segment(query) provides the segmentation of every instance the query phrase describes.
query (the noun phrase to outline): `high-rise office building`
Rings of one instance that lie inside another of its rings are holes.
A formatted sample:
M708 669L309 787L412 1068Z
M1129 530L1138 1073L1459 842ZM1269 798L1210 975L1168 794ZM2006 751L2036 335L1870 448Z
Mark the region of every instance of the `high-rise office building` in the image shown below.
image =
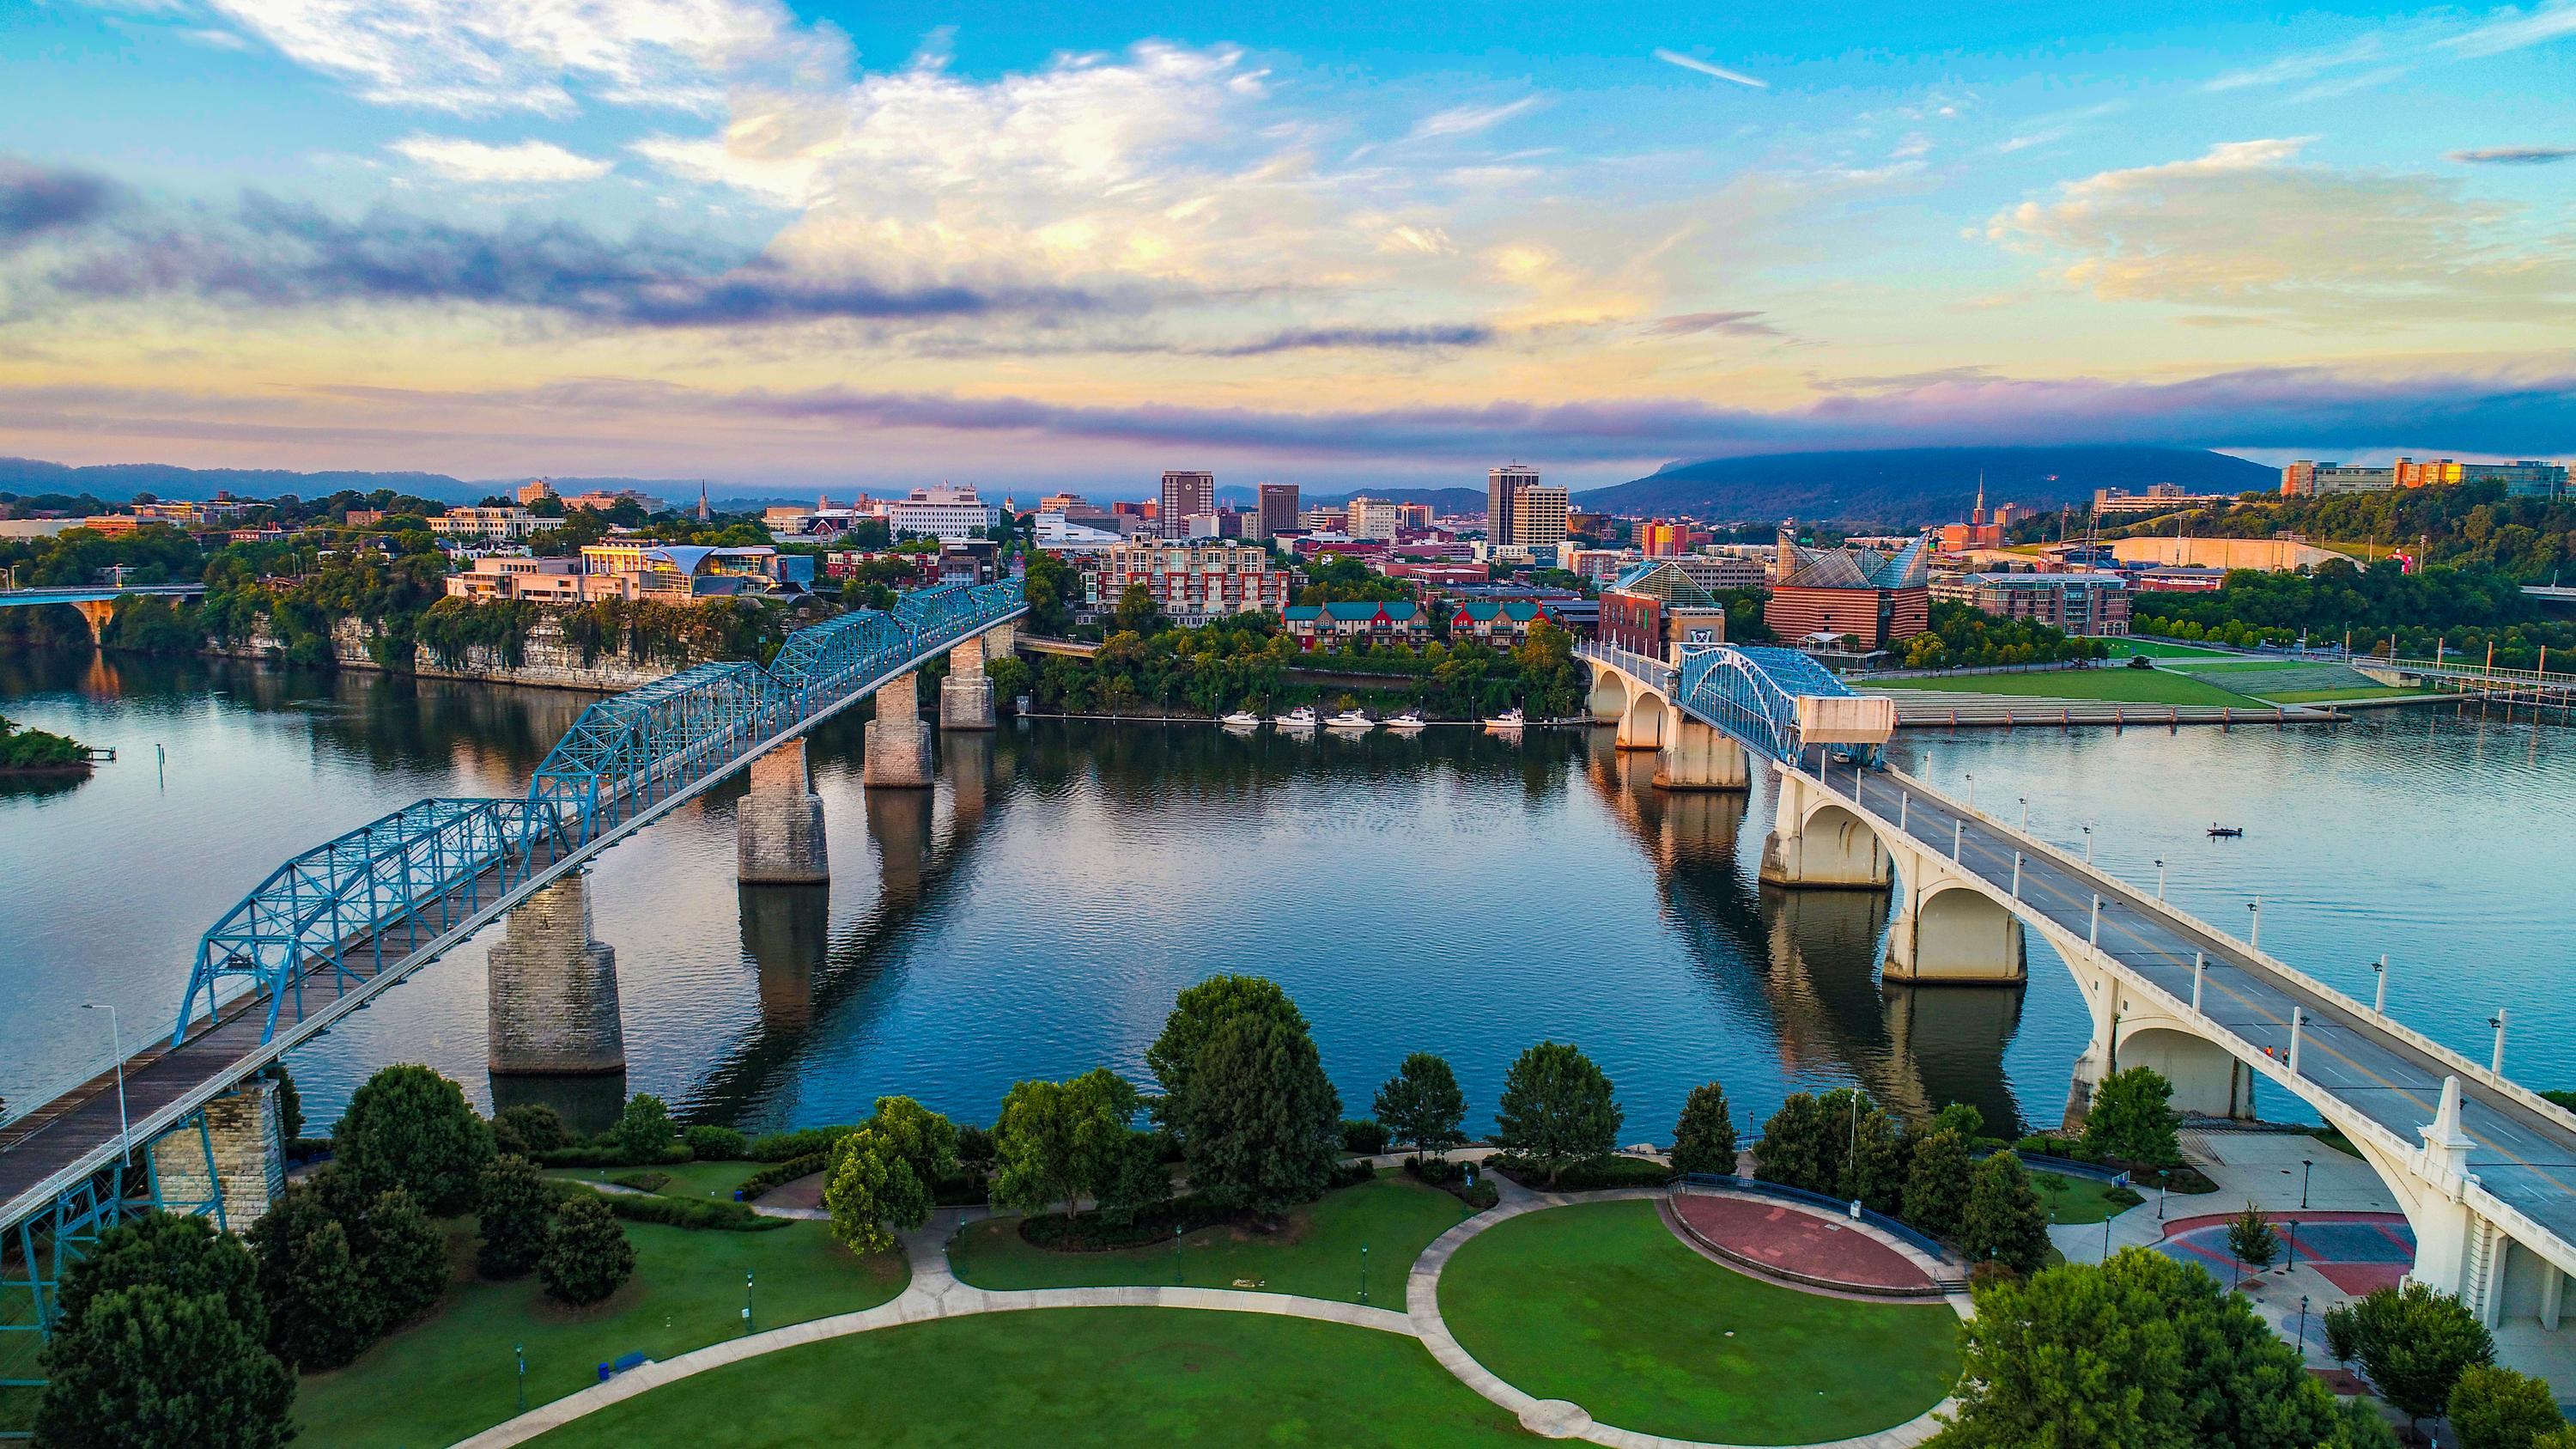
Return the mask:
M1187 537L1187 519L1194 515L1212 514L1216 511L1213 473L1199 471L1167 470L1162 475L1159 499L1158 521L1165 537Z
M1299 485L1292 483L1265 483L1258 486L1260 536L1266 538L1296 532L1299 526L1300 496Z
M1551 547L1564 541L1568 535L1569 493L1566 488L1529 485L1517 489L1510 506L1512 526L1510 542L1525 547Z
M1347 505L1346 531L1354 538L1388 541L1395 539L1398 526L1398 505L1389 500L1376 499L1362 495L1351 498Z
M1537 485L1540 480L1539 470L1535 466L1511 464L1493 469L1489 474L1486 537L1494 544L1505 545L1518 541L1513 525L1515 495L1522 489Z

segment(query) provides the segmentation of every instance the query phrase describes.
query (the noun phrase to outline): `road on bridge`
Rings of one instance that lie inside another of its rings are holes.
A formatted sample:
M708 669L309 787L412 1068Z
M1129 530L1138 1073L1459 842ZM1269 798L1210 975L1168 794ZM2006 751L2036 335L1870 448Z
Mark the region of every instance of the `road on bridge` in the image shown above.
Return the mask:
M2469 1166L2488 1192L2565 1240L2576 1243L2576 1132L2461 1072L2358 1012L2316 992L2251 954L2243 943L2198 928L2112 877L2065 865L2051 855L2027 851L2013 833L1978 813L1954 808L1900 774L1829 764L1822 774L1828 792L1856 802L1884 821L1906 820L1905 832L1930 854L1949 856L1955 830L1958 866L2010 894L2016 853L2021 853L2020 901L2081 940L2089 933L2094 895L2103 898L2099 948L2186 1004L2191 1000L2194 952L2206 955L2202 1003L2207 1014L2251 1049L2287 1061L2293 1008L2304 1013L2299 1074L2413 1146L2436 1115L2445 1076L2461 1075L2464 1129L2475 1142Z

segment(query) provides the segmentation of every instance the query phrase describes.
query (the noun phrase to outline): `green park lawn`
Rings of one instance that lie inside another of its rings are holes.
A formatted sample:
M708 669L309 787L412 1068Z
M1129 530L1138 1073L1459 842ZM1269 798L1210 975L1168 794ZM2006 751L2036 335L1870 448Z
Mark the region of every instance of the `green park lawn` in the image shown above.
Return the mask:
M1946 1305L1863 1302L1805 1293L1743 1276L1703 1258L1676 1239L1650 1201L1620 1201L1555 1208L1504 1221L1464 1243L1443 1272L1439 1304L1451 1332L1480 1363L1526 1393L1580 1403L1601 1424L1649 1434L1740 1444L1803 1444L1868 1434L1913 1419L1945 1397L1958 1373L1957 1317Z
M2034 1169L2030 1178L2044 1206L2052 1212L2051 1222L2062 1225L2098 1223L2136 1204L2113 1201L2113 1185L2092 1179L2065 1175Z
M872 1446L1045 1445L1073 1449L1190 1444L1477 1446L1527 1441L1510 1415L1451 1378L1418 1342L1406 1336L1345 1325L1219 1311L1101 1308L993 1313L887 1329L800 1346L699 1374L583 1417L534 1441L548 1449L702 1443L744 1449L864 1442Z
M1362 1244L1368 1247L1368 1302L1401 1310L1405 1278L1416 1256L1471 1211L1456 1196L1387 1170L1371 1182L1332 1192L1314 1204L1291 1211L1282 1230L1268 1236L1230 1225L1200 1230L1182 1238L1177 1254L1172 1244L1107 1252L1056 1252L1031 1245L1019 1234L1020 1217L986 1219L966 1226L948 1245L951 1268L963 1282L990 1289L1173 1284L1176 1276L1186 1286L1225 1288L1256 1283L1266 1291L1345 1301L1359 1301Z
M754 1325L765 1328L873 1307L898 1295L909 1276L896 1255L860 1260L829 1239L823 1223L801 1222L767 1232L693 1231L632 1221L623 1225L638 1255L633 1279L603 1304L574 1310L547 1300L535 1275L499 1284L473 1277L471 1219L448 1223L457 1277L444 1301L428 1317L388 1337L347 1368L302 1377L294 1407L304 1443L351 1447L448 1445L514 1415L517 1405L513 1345L527 1347L527 1404L545 1403L597 1382L595 1365L638 1350L658 1360L742 1333L745 1274L753 1274ZM715 1442L711 1439L657 1439L653 1442Z
M695 1161L657 1168L549 1169L545 1175L555 1178L601 1184L613 1183L616 1179L650 1173L663 1174L672 1180L658 1190L661 1195L706 1200L731 1201L734 1190L746 1179L762 1169L763 1164L737 1161Z
M1867 681L1869 688L1933 690L1999 696L2053 698L2163 704L2265 707L2262 702L2185 674L2163 669L2150 670L2110 667L2013 674L1965 674Z
M2213 659L2237 657L2228 651L2130 636L2126 639L2109 641L2111 655L2115 658L2136 655L2154 658Z

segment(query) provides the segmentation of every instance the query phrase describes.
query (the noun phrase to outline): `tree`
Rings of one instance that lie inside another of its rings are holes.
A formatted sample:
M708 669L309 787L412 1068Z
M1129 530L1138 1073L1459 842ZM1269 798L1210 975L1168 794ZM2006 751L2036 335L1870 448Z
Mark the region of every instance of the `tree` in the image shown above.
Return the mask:
M994 1131L995 1173L989 1190L995 1203L1033 1211L1061 1202L1066 1217L1074 1216L1079 1198L1099 1192L1115 1163L1114 1152L1124 1145L1139 1100L1133 1087L1104 1068L1098 1068L1068 1082L1026 1081L1014 1084L1005 1097Z
M1545 1040L1524 1051L1508 1071L1497 1115L1497 1144L1507 1151L1533 1159L1546 1167L1552 1185L1566 1164L1600 1159L1612 1152L1624 1116L1615 1103L1612 1082L1577 1046Z
M493 1125L497 1151L533 1158L535 1154L571 1146L571 1133L554 1107L540 1103L521 1103L504 1109L494 1116Z
M429 1212L442 1217L462 1212L472 1204L481 1165L493 1156L492 1130L470 1108L457 1084L423 1065L398 1065L381 1069L357 1090L333 1135L336 1160L369 1195L398 1187L411 1192Z
M606 1203L596 1195L585 1191L568 1195L559 1208L539 1260L538 1273L547 1294L574 1307L600 1302L615 1293L632 1275L636 1253Z
M279 1061L272 1063L261 1071L261 1076L278 1084L276 1092L282 1138L291 1143L302 1136L304 1123L300 1094L285 1064Z
M2462 1371L2447 1400L2447 1414L2460 1449L2530 1449L2542 1437L2566 1426L2549 1383L2504 1368L2488 1365L2471 1365Z
M365 1268L381 1299L380 1322L387 1328L407 1321L436 1303L444 1295L450 1276L446 1240L407 1191L395 1188L379 1196L368 1214L373 1243Z
M908 1164L926 1191L934 1188L938 1182L956 1175L960 1168L959 1131L946 1116L929 1111L907 1095L876 1098L874 1114L867 1126L877 1131Z
M1125 1142L1112 1150L1110 1166L1097 1196L1102 1219L1121 1227L1133 1223L1142 1210L1171 1197L1172 1188L1171 1176L1161 1160L1155 1134L1131 1131Z
M1820 1103L1811 1093L1791 1093L1768 1121L1752 1149L1759 1180L1822 1193L1834 1192L1839 1178L1842 1140L1837 1123L1829 1123Z
M1997 1279L1976 1291L1976 1316L1961 1328L1963 1368L1954 1418L1931 1443L1941 1449L2202 1449L2384 1449L2395 1442L2374 1415L2349 1413L2301 1365L2298 1353L2206 1272L2144 1249L2126 1249L2102 1265L2059 1265L2025 1280Z
M2356 1349L2366 1377L2385 1399L2416 1422L2445 1412L2453 1387L2468 1367L2493 1363L2494 1347L2491 1334L2459 1300L2415 1281L2375 1291L2355 1304Z
M49 1449L179 1449L220 1444L228 1449L273 1449L293 1436L288 1416L295 1389L293 1373L266 1348L267 1314L256 1284L256 1265L237 1237L217 1234L205 1219L147 1211L106 1232L64 1278L57 1303L59 1317L41 1358L48 1381L36 1406L34 1442Z
M2169 1106L2173 1087L2162 1075L2147 1067L2134 1067L2109 1075L2098 1085L2085 1121L2085 1145L2101 1155L2163 1168L2181 1162L2176 1127L2177 1118Z
M531 1161L517 1154L502 1154L484 1168L479 1181L478 1222L479 1231L478 1270L488 1277L503 1279L521 1276L535 1267L543 1251L554 1208L553 1198Z
M1843 1199L1860 1201L1873 1210L1893 1214L1900 1209L1910 1161L1909 1151L1893 1118L1856 1089L1845 1089L1826 1098L1825 1109L1827 1120L1839 1109L1845 1118L1845 1161L1835 1190Z
M828 1151L824 1197L833 1237L860 1255L889 1251L896 1245L895 1232L919 1227L927 1221L932 1204L930 1188L916 1172L892 1136L870 1124L836 1139Z
M2009 1152L1998 1152L1981 1161L1970 1175L1967 1199L1961 1215L1960 1240L1972 1258L2002 1263L2024 1277L2037 1272L2045 1262L2048 1246L2046 1213L2019 1159Z
M1916 1144L1903 1191L1901 1209L1904 1220L1923 1232L1948 1239L1961 1233L1973 1169L1966 1139L1956 1130L1945 1129L1931 1133Z
M1302 1031L1308 1029L1305 1018L1285 992L1266 978L1242 975L1213 976L1181 991L1159 1037L1146 1051L1146 1063L1164 1092L1157 1114L1171 1126L1198 1055L1223 1021L1245 1014L1273 1017Z
M1738 1167L1738 1139L1722 1086L1713 1082L1694 1088L1686 1100L1675 1130L1671 1161L1675 1172L1733 1175Z
M667 1153L676 1131L665 1105L656 1095L638 1093L629 1099L611 1133L618 1150L631 1161L651 1163L661 1160Z
M2359 1356L2359 1322L2357 1309L2351 1302L2336 1304L2325 1310L2321 1320L2328 1352L2338 1365L2348 1369Z
M2226 1233L2232 1257L2239 1265L2252 1267L2258 1274L2269 1267L2280 1251L2280 1238L2263 1214L2250 1203L2230 1223Z
M1160 610L1149 587L1140 581L1126 585L1115 606L1112 623L1116 629L1146 635L1158 632L1161 624Z
M1175 1122L1192 1186L1218 1204L1267 1217L1323 1194L1339 1154L1340 1098L1322 1069L1319 1053L1300 1016L1293 1024L1275 1015L1243 1013L1224 1019L1200 1050L1190 1070Z
M337 1213L345 1177L332 1168L314 1178L294 1183L252 1227L248 1240L256 1261L256 1278L267 1312L269 1347L287 1363L322 1370L347 1364L370 1345L379 1332L384 1316L382 1297L370 1287L349 1232Z
M1449 1063L1435 1053L1418 1052L1407 1055L1396 1074L1378 1089L1372 1104L1373 1115L1388 1131L1394 1141L1411 1145L1417 1152L1443 1153L1462 1144L1465 1101Z
M1926 1130L1926 1136L1943 1131L1954 1131L1972 1145L1983 1133L1985 1124L1982 1111L1973 1105L1953 1101L1943 1106L1934 1116Z

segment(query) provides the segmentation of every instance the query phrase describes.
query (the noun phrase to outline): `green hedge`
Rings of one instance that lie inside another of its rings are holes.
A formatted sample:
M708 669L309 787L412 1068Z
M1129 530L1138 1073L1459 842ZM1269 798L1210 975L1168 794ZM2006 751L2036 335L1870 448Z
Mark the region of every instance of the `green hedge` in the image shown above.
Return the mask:
M758 1215L746 1204L645 1195L599 1193L576 1183L558 1184L558 1198L582 1192L599 1199L619 1219L660 1224L688 1230L752 1232L773 1231L789 1225L792 1220Z
M677 1165L693 1160L690 1148L675 1142L657 1154L636 1155L606 1140L593 1143L537 1152L533 1158L540 1167L577 1168L642 1167Z
M1486 1160L1486 1169L1501 1172L1524 1186L1551 1191L1580 1191L1668 1185L1675 1174L1664 1164L1636 1158L1614 1156L1564 1166L1552 1183L1545 1165L1499 1152Z
M827 1153L818 1151L775 1163L752 1174L738 1186L737 1195L740 1201L747 1203L786 1183L822 1171L827 1164Z
M1186 1194L1138 1209L1131 1222L1121 1225L1106 1222L1095 1209L1069 1218L1058 1212L1033 1214L1021 1220L1020 1235L1033 1246L1060 1252L1104 1251L1166 1243L1174 1237L1176 1228L1183 1233L1236 1221L1236 1214L1199 1194Z
M835 1139L857 1130L856 1125L832 1125L767 1134L753 1139L744 1147L741 1156L750 1161L778 1163L823 1153Z

